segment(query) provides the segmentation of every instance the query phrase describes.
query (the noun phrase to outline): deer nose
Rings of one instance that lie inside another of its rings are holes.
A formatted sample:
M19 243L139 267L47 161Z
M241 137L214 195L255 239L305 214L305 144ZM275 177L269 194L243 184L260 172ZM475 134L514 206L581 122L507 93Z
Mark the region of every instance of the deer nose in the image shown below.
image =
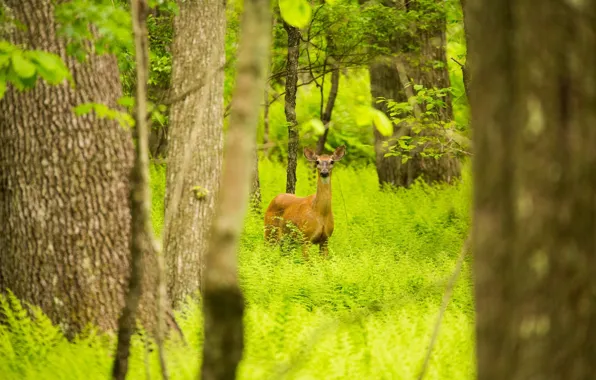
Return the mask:
M322 176L320 177L324 177L324 178L329 176L329 172L327 171L321 171L320 175Z

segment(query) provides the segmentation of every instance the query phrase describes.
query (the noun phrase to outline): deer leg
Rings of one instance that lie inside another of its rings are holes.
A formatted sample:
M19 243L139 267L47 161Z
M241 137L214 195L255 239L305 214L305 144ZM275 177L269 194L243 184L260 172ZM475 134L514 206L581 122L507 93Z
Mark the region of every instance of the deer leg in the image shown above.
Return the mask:
M305 262L309 260L309 254L310 242L306 241L304 241L302 245L302 251Z
M319 250L320 254L322 254L324 258L328 258L328 240L323 240L319 245Z

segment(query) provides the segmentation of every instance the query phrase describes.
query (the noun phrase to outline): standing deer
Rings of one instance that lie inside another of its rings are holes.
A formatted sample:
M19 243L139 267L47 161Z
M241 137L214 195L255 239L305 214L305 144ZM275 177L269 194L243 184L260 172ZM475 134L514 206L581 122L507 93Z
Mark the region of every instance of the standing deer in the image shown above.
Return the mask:
M292 194L279 194L271 202L267 209L265 216L265 240L279 242L284 234L289 234L296 238L296 234L291 234L292 228L289 224L301 232L303 255L308 260L308 251L311 244L318 244L320 253L326 258L328 254L328 240L334 231L334 223L332 209L331 175L334 163L342 159L345 154L345 145L336 148L332 155L316 155L311 148L304 148L304 155L308 161L315 162L318 175L317 190L315 194L305 197L298 197Z

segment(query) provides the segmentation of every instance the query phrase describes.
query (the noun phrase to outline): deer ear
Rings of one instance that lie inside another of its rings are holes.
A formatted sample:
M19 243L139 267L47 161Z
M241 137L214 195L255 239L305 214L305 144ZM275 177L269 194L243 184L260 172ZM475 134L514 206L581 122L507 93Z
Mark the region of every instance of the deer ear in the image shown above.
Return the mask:
M346 150L344 145L343 145L336 148L332 156L332 157L334 161L338 161L342 159L345 154Z
M304 155L308 161L316 161L317 157L315 153L311 148L305 147L304 150Z

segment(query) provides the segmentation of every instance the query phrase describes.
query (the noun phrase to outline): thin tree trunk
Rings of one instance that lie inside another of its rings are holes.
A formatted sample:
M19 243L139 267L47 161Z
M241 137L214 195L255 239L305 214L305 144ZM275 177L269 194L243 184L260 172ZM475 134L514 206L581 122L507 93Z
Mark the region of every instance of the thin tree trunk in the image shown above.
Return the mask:
M260 214L261 210L261 204L262 200L259 176L259 162L258 149L255 143L255 147L253 155L253 173L251 189L250 194L250 199L252 210Z
M286 193L295 193L297 179L296 174L299 140L299 136L298 125L296 117L296 97L298 77L298 67L300 36L300 31L298 28L291 26L284 21L284 27L288 36L288 48L286 68L287 72L285 88L285 110L286 120L288 124L288 159L287 170Z
M466 63L461 67L464 87L468 101L469 103L470 95L470 67L469 54L466 54ZM464 31L466 42L466 46L468 50L469 48L471 37L469 31L469 27L468 25L469 21L467 16L466 5L466 0L459 0L462 8Z
M333 69L331 79L331 86L325 110L321 117L321 121L325 127L325 132L318 138L316 153L319 155L323 153L329 130L329 124L331 121L332 112L334 107L338 92L339 87L340 73L339 66L337 63L333 63Z
M596 277L593 272L596 265L596 127L596 1L544 3L538 0L468 0L467 11L471 36L472 91L471 106L474 134L474 264L478 379L482 380L501 379L564 379L568 380L591 379L596 372Z
M27 29L14 28L9 37L11 41L30 49L45 50L60 55L71 71L76 87L66 84L50 86L40 80L31 91L19 92L10 85L0 105L0 290L10 289L20 299L38 306L55 323L65 327L70 337L90 323L104 330L114 330L124 302L124 293L130 271L130 229L129 184L133 147L130 135L116 121L91 115L76 116L72 109L81 103L94 102L117 108L121 91L116 58L109 55L90 55L85 63L80 63L66 55L66 41L57 37L54 16L54 2L47 0L5 0L4 4Z
M263 140L263 144L267 144L270 140L270 124L269 111L270 107L269 100L269 87L270 86L266 85L264 93L264 121Z
M174 22L175 32L173 47L172 97L177 99L182 96L183 100L174 102L171 107L170 126L170 137L167 172L166 209L164 232L165 255L168 274L168 293L175 306L186 297L196 295L201 287L203 264L220 181L223 141L223 69L225 58L224 42L226 21L224 3L219 0L201 1L184 1L179 3L180 11Z
M261 96L265 85L266 69L270 47L271 23L270 0L245 0L242 22L238 58L238 70L235 90L232 103L230 124L226 139L225 162L217 212L206 258L204 305L205 337L201 375L204 380L227 379L234 379L243 351L243 322L244 301L238 282L237 255L238 243L247 207L252 170L251 159L254 153L255 136Z
M135 161L131 176L130 198L131 202L131 230L132 234L131 243L131 271L128 291L124 308L118 322L118 340L112 375L113 379L124 380L128 371L128 359L130 351L130 343L135 327L137 313L142 293L142 285L144 273L145 257L155 254L155 245L150 217L151 211L149 181L149 146L148 142L149 128L147 117L147 86L149 58L148 34L146 22L149 10L146 0L133 0L131 5L133 30L135 43L136 70L137 74L136 87L135 131L137 139Z

